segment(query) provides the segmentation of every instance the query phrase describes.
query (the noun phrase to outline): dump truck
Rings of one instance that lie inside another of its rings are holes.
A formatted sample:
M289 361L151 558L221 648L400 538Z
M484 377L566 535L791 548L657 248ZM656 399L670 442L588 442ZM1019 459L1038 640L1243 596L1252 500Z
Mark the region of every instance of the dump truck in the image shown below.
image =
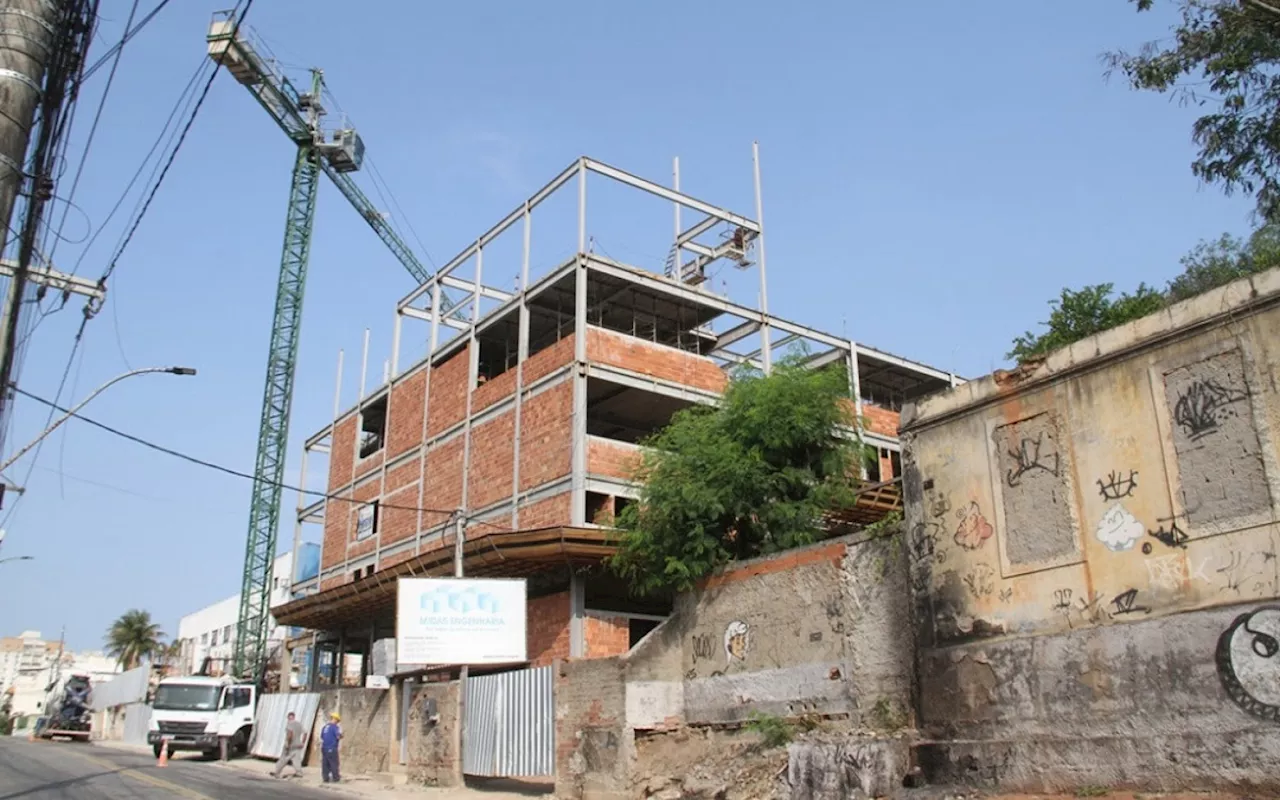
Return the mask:
M91 682L88 675L72 673L54 680L47 689L43 716L37 719L34 734L40 738L47 739L61 737L88 742L91 731Z

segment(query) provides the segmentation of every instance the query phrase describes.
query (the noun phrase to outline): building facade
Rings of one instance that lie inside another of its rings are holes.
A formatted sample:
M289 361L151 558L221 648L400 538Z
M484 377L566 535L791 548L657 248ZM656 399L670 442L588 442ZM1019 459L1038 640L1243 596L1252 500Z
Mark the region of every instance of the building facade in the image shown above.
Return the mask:
M12 692L12 714L19 717L36 716L42 713L48 689L60 673L87 674L94 685L108 680L120 671L116 660L100 651L69 651L57 640L45 640L39 631L24 631L19 636L0 638L0 691Z
M182 617L178 625L177 640L181 642L181 655L177 666L179 674L192 674L201 668L206 658L210 659L209 667L212 674L218 675L229 668L240 607L240 594L238 593ZM273 565L271 605L275 606L288 601L291 596L290 584L295 580L304 581L314 579L318 566L319 546L313 544L302 546L298 551L295 570L294 550L278 556ZM269 623L271 649L282 647L290 632L273 619Z
M761 223L583 157L400 302L386 382L341 411L305 444L303 472L327 457L327 497L298 511L298 539L310 525L322 541L319 576L294 588L300 597L276 611L278 619L318 631L318 675L346 674L352 658L371 666L378 642L394 636L395 578L408 575L468 574L529 578L528 653L530 662L623 652L668 612L669 602L639 602L598 566L611 549L607 531L614 514L639 494L630 479L644 437L662 428L680 408L717 402L732 370L743 367L767 370L787 353L799 353L807 366L843 365L849 374L849 400L865 439L881 456L869 467L867 509L872 518L900 505L897 423L901 403L957 383L954 375L736 303L711 289L708 269L750 267L764 260ZM658 273L615 261L587 245L587 178L673 202L678 225L665 269ZM578 188L578 242L539 276L530 272L534 209L575 180ZM517 292L483 282L498 251L520 268ZM401 370L401 344L425 339L426 355ZM681 209L701 220L686 229L678 224ZM427 325L402 335L404 322Z

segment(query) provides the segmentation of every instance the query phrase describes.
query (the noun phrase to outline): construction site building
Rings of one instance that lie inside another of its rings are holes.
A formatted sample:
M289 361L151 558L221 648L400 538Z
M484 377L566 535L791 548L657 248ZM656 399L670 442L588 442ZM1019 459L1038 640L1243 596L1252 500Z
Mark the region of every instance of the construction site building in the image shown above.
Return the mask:
M528 659L535 666L560 658L608 656L626 651L670 610L660 598L637 600L600 562L613 551L608 530L612 516L639 494L630 480L643 438L664 426L682 407L716 402L735 367L769 368L786 352L799 352L810 367L842 363L848 370L850 399L865 442L879 449L852 521L870 522L901 506L898 411L902 403L958 383L953 374L768 314L758 180L756 218L728 211L585 157L579 159L397 304L392 354L383 385L366 393L367 345L358 403L335 409L334 420L304 443L303 474L327 455L327 498L299 500L296 540L322 530L319 575L293 587L295 599L273 610L278 622L315 631L299 640L315 646L312 674L320 685L393 672L377 643L395 636L396 580L404 576L452 576L458 561L465 575L528 578ZM598 253L588 227L588 177L668 201L675 209L674 241L662 271L640 269ZM542 275L530 275L531 241L539 207L555 194L577 191L577 237ZM710 289L707 268L717 264L759 271L758 308L739 303ZM516 236L519 278L510 290L484 283L485 275L502 274L490 256L502 236ZM425 346L422 359L402 365L402 346L412 338ZM694 215L693 225L681 226L681 212ZM405 325L422 322L412 337Z

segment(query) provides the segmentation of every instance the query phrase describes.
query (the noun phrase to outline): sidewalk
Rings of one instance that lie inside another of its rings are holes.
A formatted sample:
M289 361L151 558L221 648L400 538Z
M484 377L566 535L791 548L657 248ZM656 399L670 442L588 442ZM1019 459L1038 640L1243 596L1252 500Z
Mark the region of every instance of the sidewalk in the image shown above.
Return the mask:
M362 775L344 776L340 784L322 784L320 770L318 766L304 766L302 777L286 777L281 780L310 787L321 788L361 797L372 797L381 800L483 800L528 800L532 797L551 797L548 795L532 795L480 790L466 787L442 788L408 785L393 786L388 783L390 775ZM274 768L274 762L252 758L242 758L224 762L211 762L217 767L242 770L264 775L270 774ZM285 776L293 776L293 769L287 766L284 771Z
M279 779L291 784L323 789L347 796L375 798L379 800L527 800L538 797L550 798L550 795L534 795L482 790L465 787L441 788L410 785L393 786L388 783L390 776L357 775L344 777L340 784L322 784L320 769L317 765L304 767L302 777L295 776L291 767L284 768L286 777ZM250 757L234 759L227 762L204 761L199 754L180 752L173 756L173 761L188 760L196 761L218 769L233 769L268 776L274 770L274 762ZM151 755L151 747L113 741L94 741L95 746Z

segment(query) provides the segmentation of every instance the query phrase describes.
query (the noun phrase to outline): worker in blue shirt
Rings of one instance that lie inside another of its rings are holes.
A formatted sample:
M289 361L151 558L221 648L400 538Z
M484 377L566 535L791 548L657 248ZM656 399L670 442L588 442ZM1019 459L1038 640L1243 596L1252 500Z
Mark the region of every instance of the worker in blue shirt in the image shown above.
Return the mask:
M330 721L322 729L320 736L321 741L322 779L325 783L340 782L339 761L339 748L342 735L340 724L340 715L334 711L330 716Z

